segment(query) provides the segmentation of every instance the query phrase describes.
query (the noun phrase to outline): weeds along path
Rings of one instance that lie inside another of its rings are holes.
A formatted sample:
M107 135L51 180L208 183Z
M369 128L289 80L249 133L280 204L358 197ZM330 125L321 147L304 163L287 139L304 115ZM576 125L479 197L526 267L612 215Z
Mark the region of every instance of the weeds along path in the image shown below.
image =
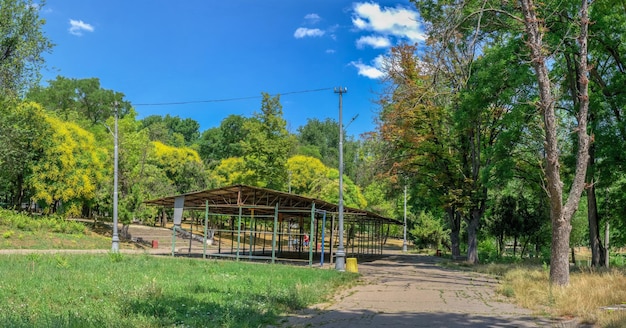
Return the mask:
M286 318L281 327L461 327L575 327L575 324L535 317L530 311L510 304L504 296L496 294L495 289L498 282L490 276L476 273L451 270L437 266L439 258L417 255L403 255L397 252L385 258L367 263L359 263L358 268L364 283L350 289L338 296L332 304L321 304Z

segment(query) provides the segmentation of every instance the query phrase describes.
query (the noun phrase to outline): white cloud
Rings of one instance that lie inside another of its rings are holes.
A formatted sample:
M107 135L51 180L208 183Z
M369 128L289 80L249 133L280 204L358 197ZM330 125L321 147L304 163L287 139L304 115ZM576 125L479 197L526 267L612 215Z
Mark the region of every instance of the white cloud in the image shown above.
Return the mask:
M83 33L83 31L92 32L95 30L93 26L80 20L76 20L70 19L70 25L69 32L74 35L81 36Z
M387 37L379 36L363 36L356 41L356 46L359 48L363 48L366 46L370 46L374 48L387 48L391 46L391 42Z
M391 35L402 38L406 38L413 42L424 41L426 38L425 34L420 30L419 17L418 12L400 7L393 8L387 7L381 8L379 4L375 3L354 3L354 12L352 20L354 26L360 30L367 30L372 31L386 35Z
M321 18L318 14L312 13L305 15L305 20L306 20L311 24L315 24L321 20Z
M367 77L373 79L378 79L382 78L385 74L380 70L383 60L383 56L379 55L372 61L372 65L365 64L360 61L354 61L349 64L357 68L359 75Z
M300 39L298 38L311 37L318 37L322 36L326 33L325 32L319 29L315 28L316 29L312 29L301 27L294 32L294 37Z
M334 54L336 51L333 49L327 49L325 52L325 53L330 54Z

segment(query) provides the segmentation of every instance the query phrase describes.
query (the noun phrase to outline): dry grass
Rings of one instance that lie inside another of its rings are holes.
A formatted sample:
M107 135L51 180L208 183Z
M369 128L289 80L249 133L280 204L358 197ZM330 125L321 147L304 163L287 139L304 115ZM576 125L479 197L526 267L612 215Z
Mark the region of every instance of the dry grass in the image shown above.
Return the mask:
M613 270L606 272L596 272L588 271L570 273L570 285L566 287L551 286L549 282L549 274L546 269L516 268L506 273L503 285L500 287L503 294L513 296L517 303L522 306L540 313L556 317L575 317L586 323L593 324L603 327L626 327L626 311L608 311L601 308L606 306L626 304L626 276L623 270Z

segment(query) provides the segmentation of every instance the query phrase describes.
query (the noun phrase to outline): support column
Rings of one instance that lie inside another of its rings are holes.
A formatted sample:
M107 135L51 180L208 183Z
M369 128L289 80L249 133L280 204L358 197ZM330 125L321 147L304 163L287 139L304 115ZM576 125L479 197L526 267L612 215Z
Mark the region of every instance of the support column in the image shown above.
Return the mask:
M275 263L276 255L276 242L277 238L278 222L278 202L275 207L274 223L273 227L272 242L272 259L271 261L273 265Z
M206 259L207 244L208 224L208 215L209 211L208 200L206 200L205 203L205 212L204 229L203 248L203 259Z
M240 205L239 209L238 222L237 232L238 230L237 240L236 259L238 262L240 254L241 232L241 226L242 212L242 208Z
M309 267L313 266L312 265L313 259L313 246L314 227L315 209L315 204L313 201L311 208L311 216L309 240L308 247L309 245Z

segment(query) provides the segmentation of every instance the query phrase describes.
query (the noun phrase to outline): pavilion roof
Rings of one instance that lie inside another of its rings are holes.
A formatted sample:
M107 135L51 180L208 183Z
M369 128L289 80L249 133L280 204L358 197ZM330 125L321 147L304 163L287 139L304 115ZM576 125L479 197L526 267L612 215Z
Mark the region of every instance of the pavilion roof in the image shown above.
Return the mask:
M302 216L310 214L314 203L315 211L325 211L329 213L339 213L339 205L321 200L269 189L238 184L220 188L199 191L145 201L149 205L160 206L168 208L174 208L175 199L184 195L184 209L205 209L207 203L211 212L226 215L237 215L240 208L253 209L257 215L274 215L278 204L278 213L291 213ZM369 211L344 206L344 216L348 216L350 221L359 220L372 220L395 224L403 224L397 220L391 219Z

